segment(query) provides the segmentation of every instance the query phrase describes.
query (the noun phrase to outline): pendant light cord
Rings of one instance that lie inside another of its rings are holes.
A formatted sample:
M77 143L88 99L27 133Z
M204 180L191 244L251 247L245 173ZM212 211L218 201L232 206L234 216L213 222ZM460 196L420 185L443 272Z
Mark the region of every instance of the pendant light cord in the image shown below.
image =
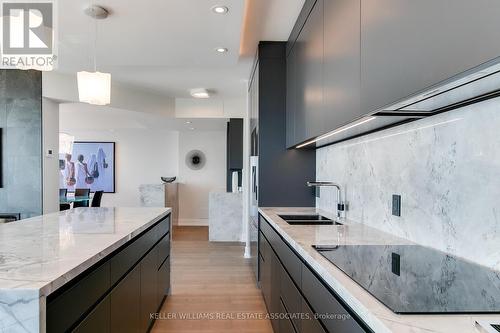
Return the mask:
M94 39L94 72L97 72L97 45L98 31L98 27L97 18L95 17L96 13L94 11L94 28L95 32ZM92 5L95 11L95 2L96 1L92 0L93 4Z
M95 10L95 4L94 0L90 0L90 7L93 15L89 15L90 19L95 21L94 22L94 27L93 52L93 61L91 59L91 64L93 63L93 66L94 72L97 72L97 40L98 28L96 15ZM92 28L88 29L92 32ZM93 25L91 24L90 24L90 28Z
M95 30L94 47L94 72L97 72L97 41L98 27L97 20L98 19L94 18L95 24Z

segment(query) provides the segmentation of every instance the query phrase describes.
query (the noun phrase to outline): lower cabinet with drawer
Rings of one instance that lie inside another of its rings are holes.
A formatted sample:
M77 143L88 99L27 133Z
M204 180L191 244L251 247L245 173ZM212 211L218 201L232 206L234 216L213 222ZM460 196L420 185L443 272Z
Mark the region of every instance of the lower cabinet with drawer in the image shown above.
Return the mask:
M95 307L85 319L80 322L73 332L78 333L91 333L96 332L109 333L111 328L110 321L110 297L108 296Z
M147 332L153 324L154 313L159 310L170 289L170 214L113 253L47 298L47 311L46 332L70 332L87 333L101 332L106 333Z
M271 315L274 333L324 333L328 332L335 333L339 332L358 333L371 331L340 299L303 261L299 255L294 252L288 244L278 233L265 218L259 215L259 260L261 278L259 282L268 311Z

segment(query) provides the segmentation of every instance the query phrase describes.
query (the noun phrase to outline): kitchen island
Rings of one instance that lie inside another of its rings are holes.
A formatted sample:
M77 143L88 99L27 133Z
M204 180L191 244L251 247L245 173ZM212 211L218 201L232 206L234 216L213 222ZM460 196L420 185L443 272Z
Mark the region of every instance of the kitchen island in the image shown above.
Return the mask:
M96 331L105 332L146 331L152 324L149 313L157 311L169 291L170 279L170 208L79 208L32 218L0 226L0 332L51 332L68 331L89 332Z
M209 193L209 241L214 242L240 242L242 238L242 232L243 226L242 222L243 206L242 193L240 192L235 193L229 192L213 191Z

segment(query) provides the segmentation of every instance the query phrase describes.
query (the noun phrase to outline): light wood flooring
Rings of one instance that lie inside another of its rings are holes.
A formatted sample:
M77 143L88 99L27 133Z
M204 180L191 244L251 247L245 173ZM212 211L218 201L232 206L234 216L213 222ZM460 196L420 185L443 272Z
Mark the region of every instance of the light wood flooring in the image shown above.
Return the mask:
M272 333L272 329L269 319L227 319L234 316L239 313L248 313L265 315L266 311L265 305L260 291L256 286L252 268L249 261L243 258L243 245L238 243L208 243L208 227L174 227L171 258L171 293L165 302L160 312L161 319L155 321L152 332L157 333L175 332L179 333L204 332L216 333L231 332L245 332ZM226 319L181 319L180 315L198 316L203 313L213 315L220 312Z

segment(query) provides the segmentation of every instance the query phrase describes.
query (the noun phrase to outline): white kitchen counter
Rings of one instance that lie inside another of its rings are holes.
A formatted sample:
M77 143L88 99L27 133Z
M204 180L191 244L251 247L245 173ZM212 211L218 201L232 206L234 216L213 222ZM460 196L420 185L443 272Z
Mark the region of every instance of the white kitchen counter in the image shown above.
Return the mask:
M281 208L259 208L260 213L290 245L357 314L366 324L376 332L417 333L437 332L442 333L475 333L479 332L475 327L476 320L484 320L493 323L500 323L500 315L405 315L399 315L394 313L314 249L311 245L400 245L413 243L361 224L343 221L344 225L337 226L331 225L316 226L312 225L292 226L280 218L278 214L287 214L300 213L304 214L317 213L333 219L332 214L312 208Z
M170 208L79 208L0 225L0 332L45 332L45 311L46 297L127 242L170 213Z

